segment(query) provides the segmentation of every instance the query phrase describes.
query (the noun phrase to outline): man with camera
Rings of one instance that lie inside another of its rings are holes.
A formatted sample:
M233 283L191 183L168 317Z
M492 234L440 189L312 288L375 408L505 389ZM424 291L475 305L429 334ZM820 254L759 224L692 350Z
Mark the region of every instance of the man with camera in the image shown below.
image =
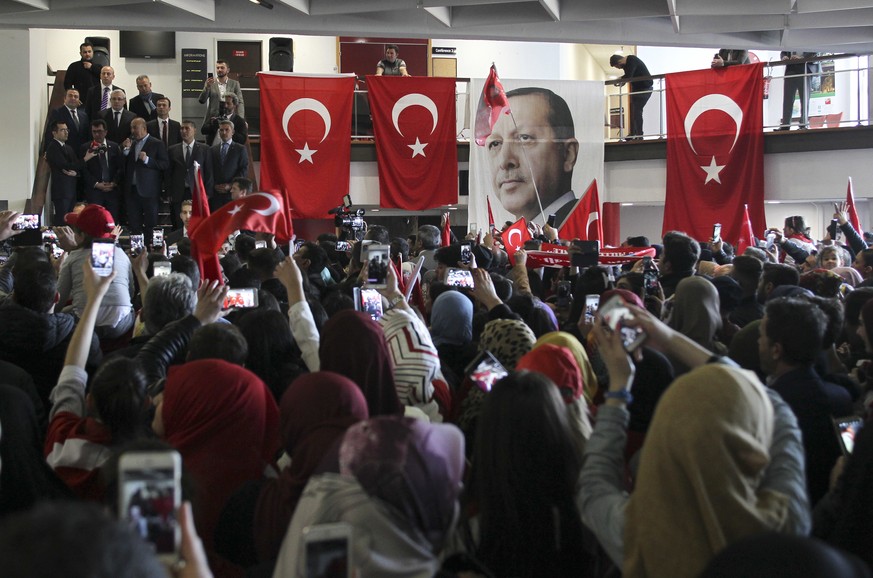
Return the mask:
M218 134L220 121L230 121L233 125L234 129L232 137L233 141L238 143L244 145L247 139L247 124L244 118L237 113L239 102L238 97L232 93L227 93L224 98L224 112L219 116L211 118L208 122L203 125L201 131L206 137L206 143L210 145L218 144L221 140Z
M208 103L203 125L207 125L212 118L218 117L224 114L222 108L225 102L225 96L230 93L235 94L238 100L239 114L244 117L244 101L239 82L228 77L230 68L224 60L217 60L215 68L217 79L210 74L198 99L201 104Z
M81 145L79 153L83 161L83 174L85 193L88 203L101 205L109 211L115 220L119 223L120 211L120 191L118 186L121 177L122 159L121 152L118 144L107 139L107 129L106 122L102 119L95 119L90 125L92 140Z

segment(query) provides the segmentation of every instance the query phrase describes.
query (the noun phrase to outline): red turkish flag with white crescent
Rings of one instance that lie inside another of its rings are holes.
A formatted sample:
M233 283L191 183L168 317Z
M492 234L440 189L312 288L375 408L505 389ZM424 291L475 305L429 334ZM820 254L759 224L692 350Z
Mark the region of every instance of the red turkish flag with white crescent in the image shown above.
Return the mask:
M380 207L410 210L423 210L458 202L458 178L456 170L445 170L457 166L455 78L367 76L368 95L374 130L380 189Z
M600 216L600 203L597 184L596 180L592 180L591 184L584 195L580 198L572 210L560 226L560 238L572 240L576 239L594 241L599 241L602 247L604 243L602 220Z
M763 161L763 63L669 74L666 75L667 100L667 166L665 212L663 231L684 231L697 240L709 240L713 224L722 223L722 238L735 242L739 239L744 212L747 203L754 230L763 231L765 227Z
M500 237L509 258L510 262L514 264L514 255L516 251L523 248L525 241L532 239L526 221L523 217L505 229L500 233Z
M258 72L260 82L261 188L286 191L288 206L294 218L327 219L327 211L342 204L342 197L349 192L351 136L351 120L355 80L354 75L326 76Z
M275 234L280 241L288 241L293 231L285 209L283 196L278 190L252 193L235 201L229 202L197 224L196 228L188 231L192 243L208 254L215 254L229 235L238 230L245 230Z

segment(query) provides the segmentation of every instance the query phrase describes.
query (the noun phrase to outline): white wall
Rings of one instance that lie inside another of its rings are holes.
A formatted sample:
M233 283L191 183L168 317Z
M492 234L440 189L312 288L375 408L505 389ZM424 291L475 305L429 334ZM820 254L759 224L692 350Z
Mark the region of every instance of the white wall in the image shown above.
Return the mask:
M518 79L535 78L547 80L561 80L561 43L533 43L451 39L432 39L432 46L456 47L457 76L463 78L485 78L488 74L492 63L496 64L500 79L514 78Z

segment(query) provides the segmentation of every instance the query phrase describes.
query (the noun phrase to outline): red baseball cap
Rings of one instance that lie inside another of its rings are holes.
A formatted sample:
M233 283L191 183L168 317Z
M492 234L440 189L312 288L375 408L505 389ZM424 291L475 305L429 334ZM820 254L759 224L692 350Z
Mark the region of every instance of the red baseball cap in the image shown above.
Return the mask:
M75 226L87 235L93 238L108 238L112 236L111 233L115 226L114 219L109 211L102 206L95 204L89 204L79 213L72 212L65 215L64 219L67 224Z

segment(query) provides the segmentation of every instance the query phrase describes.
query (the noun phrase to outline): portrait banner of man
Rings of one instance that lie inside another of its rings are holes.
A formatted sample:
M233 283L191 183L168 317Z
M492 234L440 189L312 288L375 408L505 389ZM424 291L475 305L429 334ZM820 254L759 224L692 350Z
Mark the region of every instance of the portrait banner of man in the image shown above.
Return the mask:
M501 114L483 147L471 143L468 218L471 223L488 223L488 209L486 197L490 199L496 226L501 229L507 221L514 222L521 218L540 224L551 214L556 214L556 224L560 226L593 178L603 184L604 143L603 126L603 108L604 88L602 83L590 81L502 80L513 116ZM471 84L471 95L481 94L485 79L474 79ZM470 98L471 117L475 118L478 98ZM542 211L536 197L534 182L539 193Z

